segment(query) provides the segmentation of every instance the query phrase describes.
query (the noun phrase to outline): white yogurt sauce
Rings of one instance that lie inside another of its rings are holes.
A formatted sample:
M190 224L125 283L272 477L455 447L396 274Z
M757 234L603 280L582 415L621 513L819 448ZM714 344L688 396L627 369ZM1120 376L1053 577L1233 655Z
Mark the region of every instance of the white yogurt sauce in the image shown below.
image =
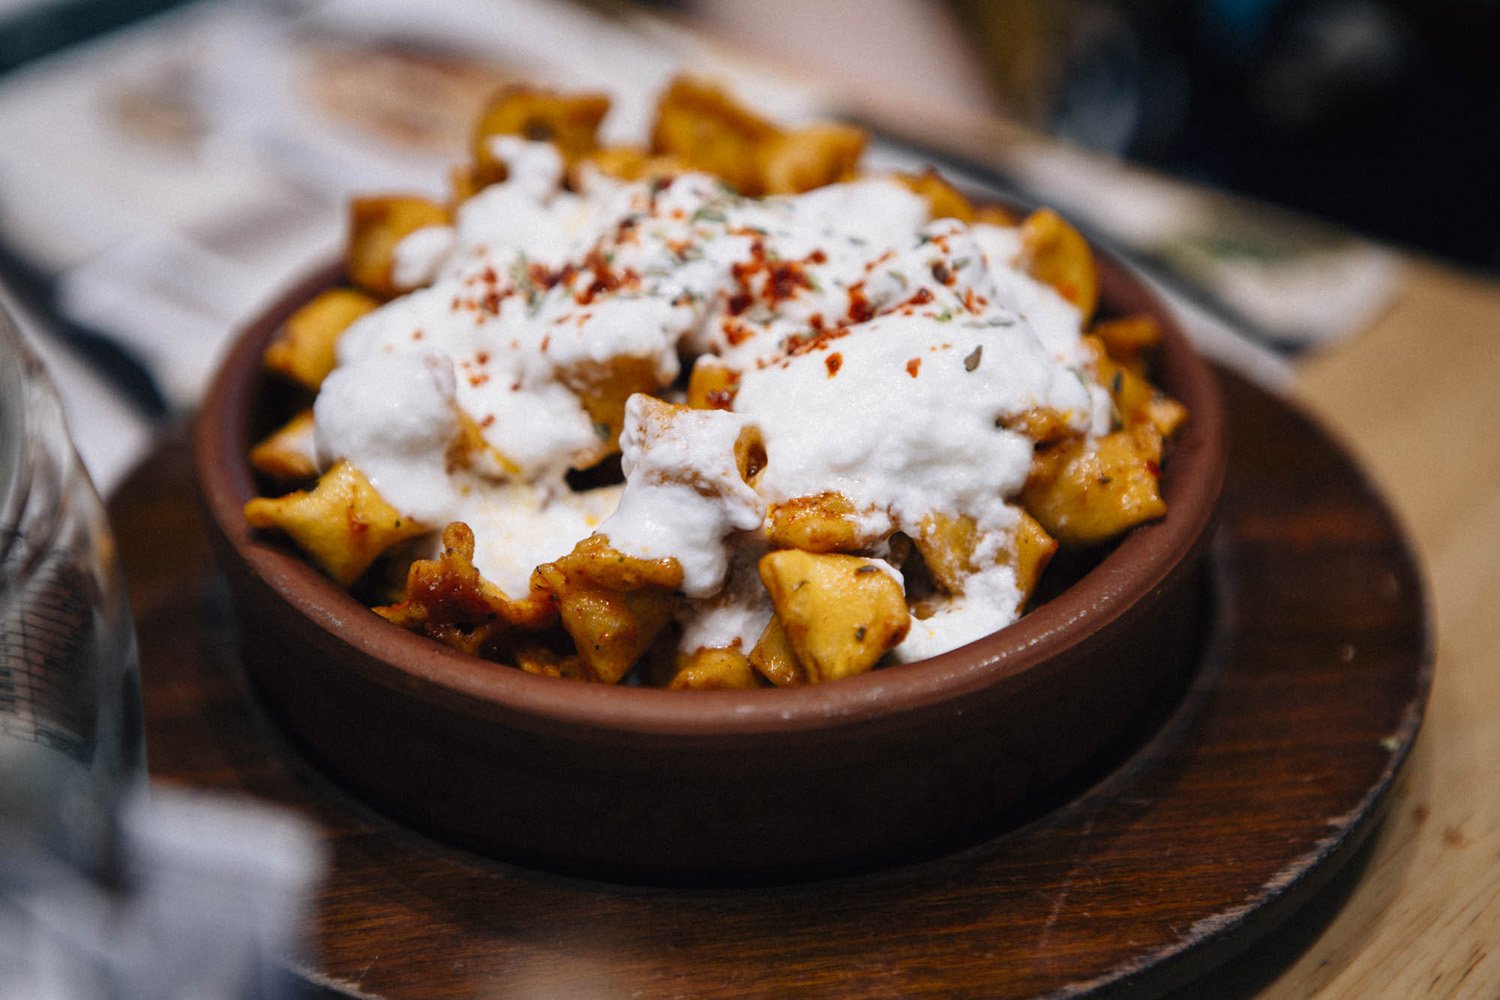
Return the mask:
M766 506L760 495L742 479L735 457L735 441L751 423L739 414L716 410L688 410L674 407L638 393L628 401L625 427L620 440L626 484L617 509L599 529L619 552L642 559L676 558L683 569L683 592L690 598L708 598L722 588L731 557L726 538L738 531L750 531L762 525Z
M406 516L423 523L440 524L457 499L447 468L447 449L459 430L453 367L447 358L431 352L411 352L398 355L371 354L334 370L325 380L314 406L315 438L320 465L325 468L338 459L346 459L363 472L377 492Z
M683 648L753 642L770 610L752 571L766 504L828 491L840 491L861 511L859 531L877 554L892 530L913 533L929 513L973 517L985 560L1009 546L1017 521L1012 501L1031 467L1032 441L998 424L1035 406L1056 409L1079 431L1100 435L1110 428L1109 396L1094 383L1077 311L1054 291L1011 266L1021 247L1015 230L929 219L925 201L892 180L872 177L791 197L743 199L710 176L688 173L661 182L626 184L592 174L576 193L561 189L563 163L551 145L509 137L494 140L510 179L481 191L461 207L454 226L419 229L397 248L396 281L416 289L357 320L338 342L338 365L314 408L321 461L348 458L402 512L436 528L454 518L471 523L479 571L513 596L524 592L531 567L561 555L596 528L627 555L677 558L684 570ZM621 439L626 488L573 495L562 479L567 469L589 467L612 450L575 390L622 360L650 370L663 388L678 377L683 360L705 354L742 374L730 411L675 411L643 397L631 398ZM897 655L914 660L960 645L1013 621L1021 599L1011 570L991 565L933 617L916 622ZM763 436L767 462L753 489L738 475L733 442L749 427ZM456 469L447 456L463 414L493 453Z

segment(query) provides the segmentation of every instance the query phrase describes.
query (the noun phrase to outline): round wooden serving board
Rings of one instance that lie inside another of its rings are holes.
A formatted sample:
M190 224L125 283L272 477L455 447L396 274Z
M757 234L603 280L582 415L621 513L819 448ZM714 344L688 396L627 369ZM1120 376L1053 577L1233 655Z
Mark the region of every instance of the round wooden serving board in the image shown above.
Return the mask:
M1098 780L1030 821L969 849L892 869L790 885L731 888L639 887L586 881L497 863L438 845L373 814L322 779L272 732L242 684L222 587L206 551L185 447L166 445L138 470L110 505L138 618L150 766L154 781L254 797L300 810L318 824L332 863L314 903L315 939L300 973L331 995L390 998L705 996L1147 996L1163 994L1224 963L1283 921L1327 883L1370 832L1416 735L1431 678L1431 634L1420 576L1398 526L1347 454L1306 418L1235 376L1224 375L1232 442L1221 527L1209 562L1215 619L1191 688L1160 729Z

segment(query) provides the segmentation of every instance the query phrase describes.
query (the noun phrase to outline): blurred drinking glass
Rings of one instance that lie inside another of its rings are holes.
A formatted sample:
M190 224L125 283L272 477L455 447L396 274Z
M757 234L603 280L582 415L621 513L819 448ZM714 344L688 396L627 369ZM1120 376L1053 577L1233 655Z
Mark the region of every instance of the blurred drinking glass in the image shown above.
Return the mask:
M121 802L145 783L144 746L136 646L123 579L100 500L73 449L56 390L9 315L0 311L0 891L61 865L98 881L111 881L116 863L117 819Z

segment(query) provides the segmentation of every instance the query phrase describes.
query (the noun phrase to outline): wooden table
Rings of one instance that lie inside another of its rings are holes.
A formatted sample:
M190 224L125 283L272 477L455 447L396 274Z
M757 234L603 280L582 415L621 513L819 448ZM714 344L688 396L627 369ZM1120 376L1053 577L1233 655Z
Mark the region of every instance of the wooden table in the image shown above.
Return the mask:
M1500 678L1495 672L1500 630L1500 447L1489 430L1500 420L1500 284L1427 261L1413 260L1394 305L1365 332L1299 365L1293 394L1356 454L1404 525L1426 575L1437 640L1436 677L1423 729L1383 828L1347 898L1329 900L1280 932L1267 948L1223 969L1223 995L1280 998L1495 997L1500 991ZM1286 966L1267 968L1274 957Z
M1437 638L1436 678L1424 728L1365 872L1338 915L1264 991L1265 998L1492 997L1500 993L1500 680L1495 671L1500 634L1500 449L1492 430L1500 419L1500 284L1415 260L1392 308L1365 332L1301 366L1294 394L1356 453L1406 527L1427 576Z
M1425 573L1436 636L1436 676L1423 728L1382 828L1359 866L1253 951L1173 998L1255 998L1259 1000L1454 997L1490 998L1500 994L1500 780L1500 679L1494 671L1500 635L1500 449L1489 430L1500 417L1500 284L1427 261L1413 260L1390 310L1355 338L1299 364L1293 395L1354 453L1403 523Z

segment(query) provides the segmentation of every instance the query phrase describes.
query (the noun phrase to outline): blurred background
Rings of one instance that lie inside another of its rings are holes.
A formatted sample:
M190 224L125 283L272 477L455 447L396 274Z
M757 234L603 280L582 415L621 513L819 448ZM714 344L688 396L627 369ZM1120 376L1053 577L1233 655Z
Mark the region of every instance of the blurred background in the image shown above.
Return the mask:
M886 88L930 87L934 95L992 110L1053 136L1179 176L1300 209L1389 241L1490 270L1500 267L1500 199L1491 190L1500 164L1500 5L1491 0L965 0L745 4L708 0L677 7L721 24L741 39L809 65L828 65ZM940 66L893 58L870 59L860 36L922 37L930 54L948 53Z
M1188 178L1308 211L1372 235L1487 270L1500 269L1500 199L1490 191L1500 163L1500 4L1492 0L946 0L761 0L664 0L642 6L718 28L727 39L795 66L887 88L918 89L947 104L994 111L1053 136ZM182 5L182 0L0 0L0 74L153 13ZM590 2L592 9L618 16L632 5L620 2ZM287 10L318 5L287 0L265 6ZM898 52L909 45L912 51L889 58L870 58L872 51Z

